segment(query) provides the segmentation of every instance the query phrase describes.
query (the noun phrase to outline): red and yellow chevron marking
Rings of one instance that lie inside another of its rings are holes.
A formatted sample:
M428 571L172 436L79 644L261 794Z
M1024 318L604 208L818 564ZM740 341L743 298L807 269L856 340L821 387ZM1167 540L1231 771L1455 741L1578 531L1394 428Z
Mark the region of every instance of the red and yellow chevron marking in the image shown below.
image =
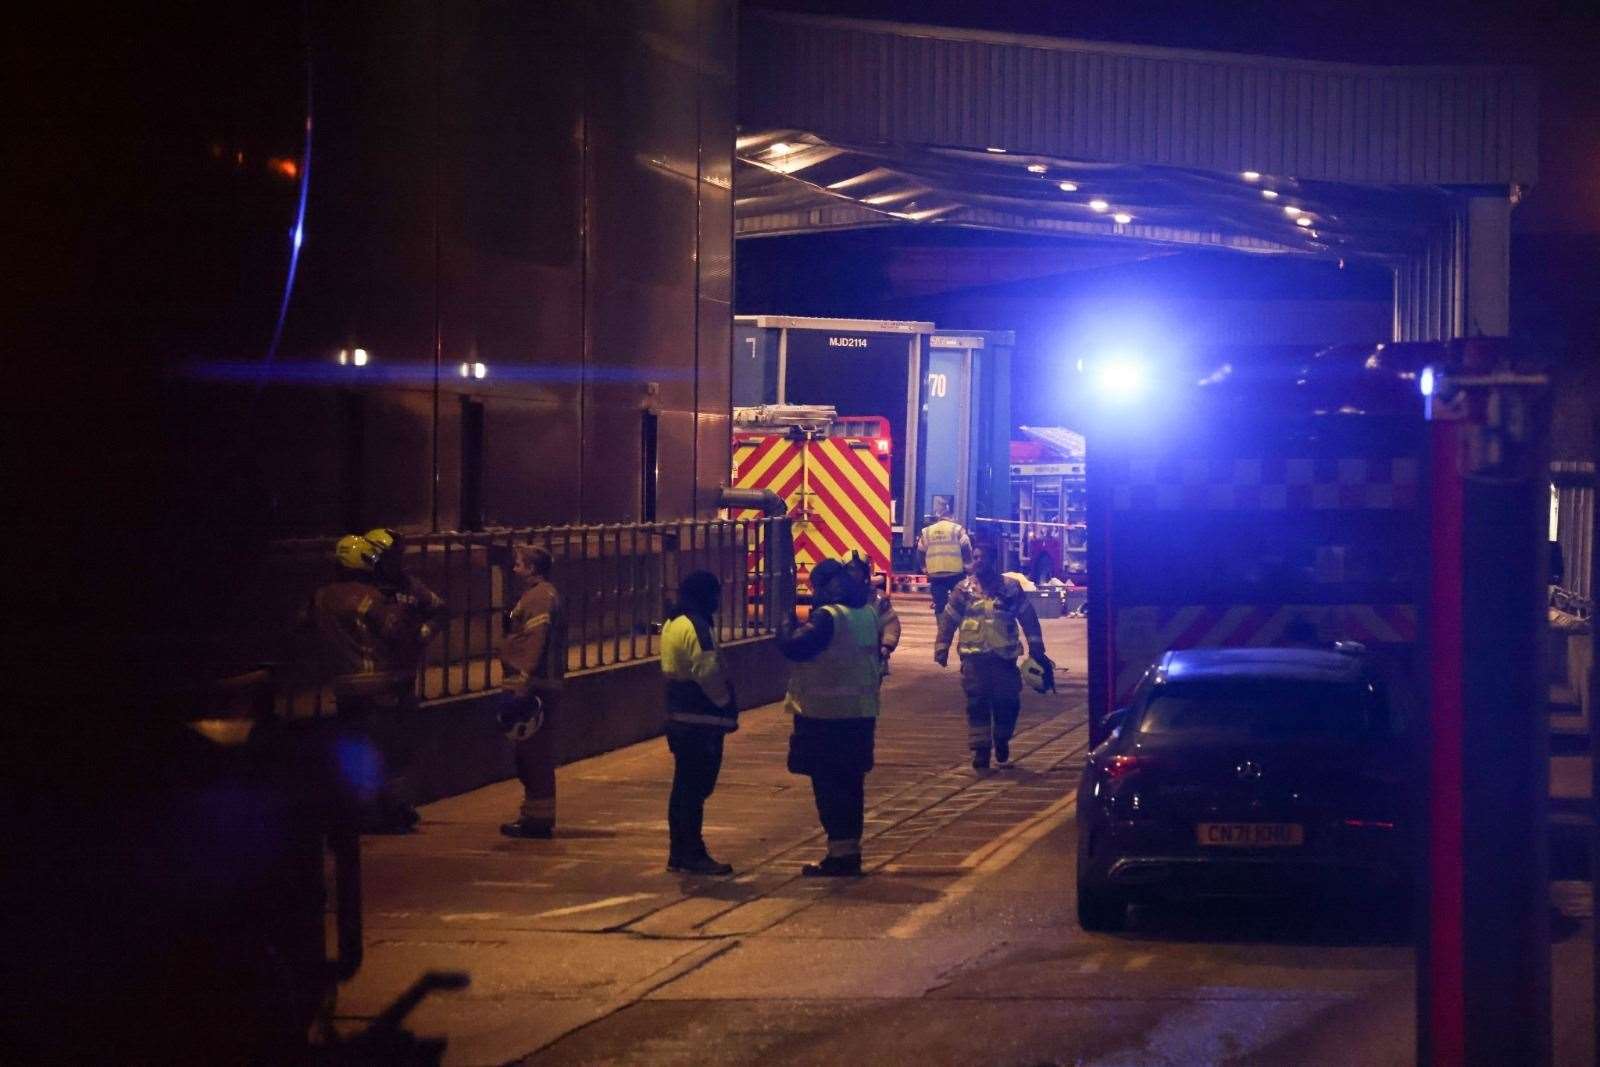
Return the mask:
M886 459L872 449L873 438L832 437L799 442L778 434L744 434L734 437L732 485L736 488L771 489L786 500L793 525L795 558L804 591L810 568L824 559L848 559L854 550L870 561L877 572L890 573L890 477ZM748 510L735 513L736 518L759 518L758 512Z
M1411 604L1270 605L1199 605L1130 607L1116 611L1113 641L1116 702L1125 701L1149 665L1165 651L1199 647L1265 647L1277 643L1290 623L1301 618L1315 626L1320 640L1354 640L1370 646L1414 644L1417 634L1417 611Z

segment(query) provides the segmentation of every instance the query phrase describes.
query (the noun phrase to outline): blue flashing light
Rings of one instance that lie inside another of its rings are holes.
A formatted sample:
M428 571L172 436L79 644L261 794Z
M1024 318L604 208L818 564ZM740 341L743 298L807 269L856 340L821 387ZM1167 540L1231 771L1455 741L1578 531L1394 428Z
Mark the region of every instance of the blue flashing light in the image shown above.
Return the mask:
M1435 390L1435 372L1431 365L1422 368L1419 378L1419 387L1422 397L1433 397Z
M1130 359L1114 358L1095 368L1095 379L1100 392L1108 396L1126 398L1133 396L1143 391L1146 383L1145 368L1139 363Z

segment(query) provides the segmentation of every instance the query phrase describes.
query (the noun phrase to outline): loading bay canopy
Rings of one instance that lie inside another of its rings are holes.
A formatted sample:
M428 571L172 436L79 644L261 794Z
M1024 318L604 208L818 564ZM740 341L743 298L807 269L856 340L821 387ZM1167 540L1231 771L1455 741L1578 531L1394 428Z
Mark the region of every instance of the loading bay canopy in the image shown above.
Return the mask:
M741 238L896 225L962 226L1060 236L1383 262L1395 271L1395 340L1423 340L1508 332L1510 207L1536 177L1536 98L1532 73L1516 68L1364 66L1156 48L756 11L743 19L735 234Z

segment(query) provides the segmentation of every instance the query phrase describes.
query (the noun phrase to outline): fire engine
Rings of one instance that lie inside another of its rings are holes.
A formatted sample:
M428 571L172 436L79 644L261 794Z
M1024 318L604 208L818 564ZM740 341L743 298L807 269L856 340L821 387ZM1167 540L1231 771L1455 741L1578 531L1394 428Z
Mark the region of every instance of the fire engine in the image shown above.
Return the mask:
M1089 432L1087 462L1091 736L1098 742L1104 715L1128 702L1148 666L1167 649L1357 642L1383 671L1397 700L1414 690L1419 591L1424 571L1420 469L1426 439L1413 369L1395 369L1396 354L1381 348L1363 363L1312 367L1280 380L1241 382L1222 376L1141 401L1138 412L1107 413Z
M792 525L798 596L808 598L810 570L824 559L848 560L855 554L868 561L875 575L891 575L891 485L892 441L887 419L876 416L839 416L831 406L771 405L734 409L731 486L738 489L770 489L787 502ZM755 517L755 512L734 512L733 518Z

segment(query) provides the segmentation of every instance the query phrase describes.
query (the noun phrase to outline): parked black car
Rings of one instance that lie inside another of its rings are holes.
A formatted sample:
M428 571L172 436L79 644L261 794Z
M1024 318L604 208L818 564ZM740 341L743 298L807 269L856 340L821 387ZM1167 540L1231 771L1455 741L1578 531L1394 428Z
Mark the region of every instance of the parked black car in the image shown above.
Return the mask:
M1404 725L1392 711L1383 686L1358 653L1286 649L1200 649L1168 652L1148 670L1128 706L1113 713L1113 733L1090 754L1078 795L1077 901L1080 925L1086 930L1120 930L1130 903L1210 897L1249 897L1355 891L1379 895L1403 915L1409 899L1406 836L1408 761Z

